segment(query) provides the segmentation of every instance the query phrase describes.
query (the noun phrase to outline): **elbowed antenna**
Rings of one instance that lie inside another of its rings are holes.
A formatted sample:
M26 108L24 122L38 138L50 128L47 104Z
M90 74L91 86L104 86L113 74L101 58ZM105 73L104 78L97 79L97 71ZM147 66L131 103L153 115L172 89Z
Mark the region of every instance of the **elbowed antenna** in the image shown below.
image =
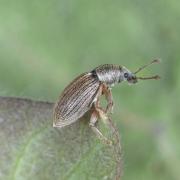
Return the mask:
M159 75L154 75L156 76L146 77L137 77L137 79L146 80L153 79L157 80L161 78Z
M160 63L160 59L156 59L147 64L139 68L134 74L136 74L147 67L155 63ZM136 77L136 79L146 80L153 79L157 80L161 78L160 77L159 75L154 75L156 76L144 77Z
M135 72L133 73L136 74L147 67L155 63L160 63L160 59L154 59L154 60L147 64L141 67Z

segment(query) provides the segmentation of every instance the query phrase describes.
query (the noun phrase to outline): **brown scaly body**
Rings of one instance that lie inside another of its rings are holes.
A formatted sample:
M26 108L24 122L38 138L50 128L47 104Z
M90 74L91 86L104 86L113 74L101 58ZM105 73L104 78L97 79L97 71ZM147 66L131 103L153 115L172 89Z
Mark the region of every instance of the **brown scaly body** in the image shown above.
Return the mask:
M75 79L65 88L56 104L54 108L54 114L53 127L61 127L69 125L76 121L92 108L92 105L94 108L90 120L89 124L92 129L99 138L104 142L108 144L112 144L107 138L103 136L101 132L97 129L96 124L98 117L106 121L107 119L107 113L112 111L113 107L113 100L111 91L110 87L114 85L123 81L127 81L131 84L137 83L137 79L158 79L158 76L149 77L145 78L140 77L136 77L136 73L137 73L149 65L146 65L140 68L134 73L133 73L126 68L122 66L110 64L105 64L99 66L90 72L84 73L79 76ZM102 94L104 94L108 103L106 109L102 109L99 105L99 99ZM149 64L157 63L159 60L154 60Z
M84 73L78 77L67 86L60 97L58 102L56 104L54 111L54 118L55 122L54 122L56 126L61 127L68 125L72 123L84 115L90 108L92 104L92 100L94 99L99 88L100 83L96 77L95 79L92 73Z

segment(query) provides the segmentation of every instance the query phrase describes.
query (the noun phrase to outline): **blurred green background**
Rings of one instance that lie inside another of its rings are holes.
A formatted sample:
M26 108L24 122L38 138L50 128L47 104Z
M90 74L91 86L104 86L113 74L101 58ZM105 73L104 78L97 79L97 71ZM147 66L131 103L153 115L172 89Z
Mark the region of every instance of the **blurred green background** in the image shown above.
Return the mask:
M120 131L124 152L124 173L123 180L130 180L134 179L143 180L180 180L180 135L179 131L180 125L179 101L180 83L179 79L180 75L180 63L179 59L180 53L179 47L180 41L179 35L180 31L180 2L177 0L162 0L156 1L140 0L128 1L116 0L112 1L106 0L97 1L93 0L89 1L85 0L53 0L49 1L45 0L18 0L10 1L0 0L0 96L10 96L27 97L33 99L55 101L65 86L76 76L83 72L91 70L100 64L110 63L123 65L134 72L140 66L157 57L162 58L162 63L154 66L143 71L141 75L147 75L158 74L162 76L161 81L145 81L133 86L123 83L113 88L113 93L115 104L113 118L117 125Z

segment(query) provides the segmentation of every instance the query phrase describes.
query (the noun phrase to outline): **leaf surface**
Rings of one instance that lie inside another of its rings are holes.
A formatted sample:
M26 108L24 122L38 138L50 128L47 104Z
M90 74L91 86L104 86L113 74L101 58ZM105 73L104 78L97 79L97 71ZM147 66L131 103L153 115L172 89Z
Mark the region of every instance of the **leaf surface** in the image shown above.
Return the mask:
M0 179L7 179L11 180L15 179L22 180L41 180L39 179L48 180L50 179L57 180L95 179L114 179L116 175L116 163L113 156L113 149L99 142L94 135L88 125L89 119L88 121L89 115L88 114L75 123L67 127L59 129L52 127L52 115L53 103L36 101L25 99L16 98L0 97Z

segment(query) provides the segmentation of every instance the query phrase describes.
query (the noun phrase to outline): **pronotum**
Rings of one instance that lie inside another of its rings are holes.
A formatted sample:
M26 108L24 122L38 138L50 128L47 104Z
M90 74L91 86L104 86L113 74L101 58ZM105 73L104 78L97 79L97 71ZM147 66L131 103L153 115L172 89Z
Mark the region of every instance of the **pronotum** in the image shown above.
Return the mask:
M159 79L158 75L150 77L137 77L136 74L143 69L150 65L154 63L158 63L160 60L153 60L148 64L141 67L135 72L133 73L123 66L118 65L108 64L100 65L90 72L83 73L72 81L64 90L60 96L59 100L55 103L54 110L53 116L54 114L53 127L63 127L69 125L73 123L83 116L87 111L92 110L92 112L90 120L89 125L95 133L99 139L108 144L111 144L111 141L104 137L100 131L96 126L97 119L101 119L106 120L107 118L107 113L112 112L113 106L113 100L111 90L112 86L123 81L127 81L130 84L134 84L138 82L138 79L144 80L149 79ZM107 101L107 105L105 109L100 106L99 97L104 94Z

